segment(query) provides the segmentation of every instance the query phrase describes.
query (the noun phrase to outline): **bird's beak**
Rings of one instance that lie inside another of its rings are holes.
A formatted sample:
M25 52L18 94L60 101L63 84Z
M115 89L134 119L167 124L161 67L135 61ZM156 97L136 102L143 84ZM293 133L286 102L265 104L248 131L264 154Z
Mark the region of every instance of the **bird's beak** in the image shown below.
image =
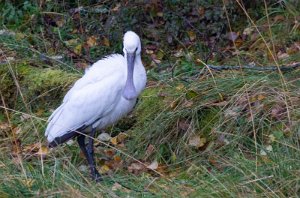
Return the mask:
M134 66L135 58L135 52L133 53L127 53L127 78L125 88L123 92L123 95L125 99L129 100L134 99L138 97L134 84L133 79Z

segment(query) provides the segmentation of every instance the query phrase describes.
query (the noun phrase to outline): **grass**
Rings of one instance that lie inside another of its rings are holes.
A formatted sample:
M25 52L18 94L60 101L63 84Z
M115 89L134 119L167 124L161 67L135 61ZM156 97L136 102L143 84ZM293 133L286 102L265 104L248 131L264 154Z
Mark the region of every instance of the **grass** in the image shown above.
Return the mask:
M25 34L16 30L16 36L8 35L0 37L0 62L11 57L16 58L7 64L0 64L1 101L0 122L0 193L1 197L75 197L208 197L298 197L300 193L300 98L300 69L287 73L243 71L233 71L211 72L197 61L199 52L192 48L180 58L170 57L172 68L163 59L159 69L148 67L148 85L132 114L105 131L115 138L121 132L126 132L128 137L117 144L97 142L95 153L99 170L103 172L104 181L97 184L90 180L87 165L76 143L65 144L55 149L39 154L45 147L45 140L43 136L46 120L70 86L78 77L78 71L73 66L76 61L71 58L61 61L40 59L41 54L53 55L66 52L51 47L51 40L44 39L41 28L39 32ZM252 23L260 33L254 50L252 40L245 41L241 46L231 46L231 50L241 52L224 58L219 64L229 64L240 65L253 61L259 64L284 64L299 60L299 51L291 53L287 59L275 60L267 53L285 44L288 48L299 41L299 30L292 25L296 10L291 13L287 10L280 8L268 10L271 18L265 17ZM158 166L153 172L144 168L140 171L131 167L133 163L148 165L157 160ZM280 13L288 23L278 21L270 26L271 20ZM74 36L67 33L68 26L54 31L61 31L62 38ZM92 55L105 51L109 48L105 46L100 49L93 48ZM272 33L263 30L266 24ZM39 12L31 8L32 13Z

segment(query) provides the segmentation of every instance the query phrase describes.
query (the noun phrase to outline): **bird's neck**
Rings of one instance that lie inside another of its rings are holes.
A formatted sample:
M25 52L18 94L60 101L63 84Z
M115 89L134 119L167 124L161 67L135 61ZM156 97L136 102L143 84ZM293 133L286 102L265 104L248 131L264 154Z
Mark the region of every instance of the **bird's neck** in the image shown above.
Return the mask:
M139 67L143 66L141 58L141 55L136 55L135 60L135 69L137 69Z

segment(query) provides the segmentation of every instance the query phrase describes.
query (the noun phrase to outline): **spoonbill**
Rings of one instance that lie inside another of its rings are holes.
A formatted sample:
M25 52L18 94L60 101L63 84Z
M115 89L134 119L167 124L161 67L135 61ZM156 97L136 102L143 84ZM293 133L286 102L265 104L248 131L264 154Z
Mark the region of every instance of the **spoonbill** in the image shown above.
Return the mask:
M93 147L96 129L102 129L114 123L127 114L134 108L137 98L145 87L146 83L146 72L141 60L141 44L139 36L131 30L125 33L123 40L123 48L124 56L119 54L112 54L94 63L66 94L61 105L52 113L48 120L48 125L45 132L48 142L48 146L51 148L63 143L72 138L77 137L77 141L88 162L92 178L97 181L101 181L101 176L97 170L94 158L94 149ZM88 142L86 146L85 139L88 135Z

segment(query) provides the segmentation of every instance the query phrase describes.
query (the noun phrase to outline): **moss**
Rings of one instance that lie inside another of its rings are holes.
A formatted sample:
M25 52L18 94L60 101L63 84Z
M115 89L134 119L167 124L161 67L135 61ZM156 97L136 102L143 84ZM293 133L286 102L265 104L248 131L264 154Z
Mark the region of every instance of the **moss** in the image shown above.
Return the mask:
M145 123L148 120L153 120L158 112L159 112L163 109L164 105L163 100L158 96L162 89L161 87L156 87L152 88L148 88L144 90L139 100L139 103L135 111L135 115L138 117L137 120L137 125L141 125Z
M43 106L43 104L47 105L48 104L43 102L47 100L47 101L51 100L51 103L55 103L55 101L60 101L64 94L79 76L78 74L68 73L64 71L56 69L42 68L38 68L30 66L31 65L20 63L22 64L8 65L4 65L0 70L0 74L1 92L7 105L15 109L18 105L23 104L23 103L18 90L17 85L19 86L26 103L29 103L33 106ZM42 102L41 105L37 102ZM30 103L35 100L36 102Z

